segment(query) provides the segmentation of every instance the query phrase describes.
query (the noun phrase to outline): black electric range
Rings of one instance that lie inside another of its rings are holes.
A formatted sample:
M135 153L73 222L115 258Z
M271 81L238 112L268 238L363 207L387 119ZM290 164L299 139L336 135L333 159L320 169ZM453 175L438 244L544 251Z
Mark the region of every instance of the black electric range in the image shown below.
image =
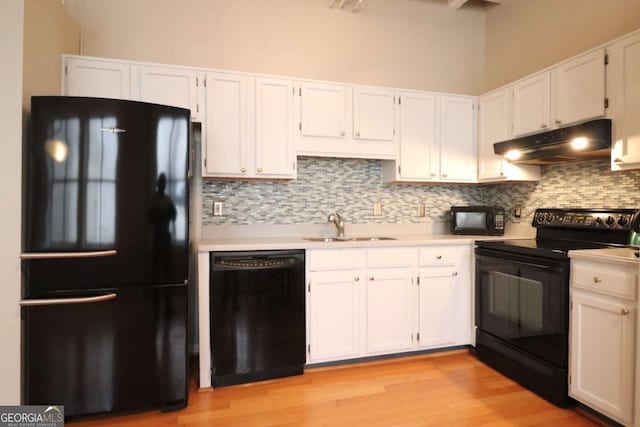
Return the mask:
M524 239L476 242L476 353L479 359L555 404L565 407L572 403L568 395L568 345L570 262L568 256L570 250L623 246L628 245L633 224L637 222L638 209L537 209L531 224L536 228L536 238Z

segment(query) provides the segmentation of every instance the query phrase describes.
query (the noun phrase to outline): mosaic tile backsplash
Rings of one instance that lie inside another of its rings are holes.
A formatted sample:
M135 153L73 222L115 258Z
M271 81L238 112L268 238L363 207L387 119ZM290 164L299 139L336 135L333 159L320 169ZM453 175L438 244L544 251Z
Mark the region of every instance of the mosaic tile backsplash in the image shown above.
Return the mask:
M640 207L640 171L611 172L608 159L544 166L540 183L528 183L486 185L418 184L382 184L382 162L375 160L298 157L298 179L291 181L227 181L203 180L203 225L244 224L302 224L325 223L329 213L337 211L350 223L408 223L425 221L418 214L418 205L425 204L427 217L437 221L445 219L450 205L494 204L503 206L509 211L519 204L523 211L522 221L530 221L534 210L539 207L604 207L627 208ZM224 201L223 216L213 217L213 201ZM377 202L382 203L382 216L373 216L373 205Z

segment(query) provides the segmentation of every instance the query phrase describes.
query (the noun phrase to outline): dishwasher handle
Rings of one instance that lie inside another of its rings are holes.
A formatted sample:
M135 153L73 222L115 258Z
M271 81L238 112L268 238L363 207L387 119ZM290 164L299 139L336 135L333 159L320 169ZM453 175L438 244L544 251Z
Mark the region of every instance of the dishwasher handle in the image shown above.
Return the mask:
M296 257L265 257L263 258L257 257L255 258L219 258L215 260L212 266L213 270L264 270L284 268L289 268L304 262L304 261Z

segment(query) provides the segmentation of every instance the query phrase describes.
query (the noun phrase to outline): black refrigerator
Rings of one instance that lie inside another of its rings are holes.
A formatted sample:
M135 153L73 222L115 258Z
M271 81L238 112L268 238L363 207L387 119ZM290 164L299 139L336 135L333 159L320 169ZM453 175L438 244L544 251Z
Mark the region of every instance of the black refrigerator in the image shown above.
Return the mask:
M23 399L25 404L64 405L65 418L156 408L175 409L186 406L188 389L187 373L188 229L188 161L190 126L190 112L184 109L133 101L56 96L52 97L32 97L29 138L23 152L23 297L21 301L23 325Z

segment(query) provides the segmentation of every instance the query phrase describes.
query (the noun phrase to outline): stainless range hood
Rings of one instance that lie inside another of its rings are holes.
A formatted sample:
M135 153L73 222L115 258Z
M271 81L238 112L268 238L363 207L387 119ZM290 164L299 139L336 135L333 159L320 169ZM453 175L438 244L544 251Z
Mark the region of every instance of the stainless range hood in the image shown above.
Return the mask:
M599 119L576 125L527 136L494 144L494 153L502 155L512 163L543 165L608 157L611 151L611 119Z

